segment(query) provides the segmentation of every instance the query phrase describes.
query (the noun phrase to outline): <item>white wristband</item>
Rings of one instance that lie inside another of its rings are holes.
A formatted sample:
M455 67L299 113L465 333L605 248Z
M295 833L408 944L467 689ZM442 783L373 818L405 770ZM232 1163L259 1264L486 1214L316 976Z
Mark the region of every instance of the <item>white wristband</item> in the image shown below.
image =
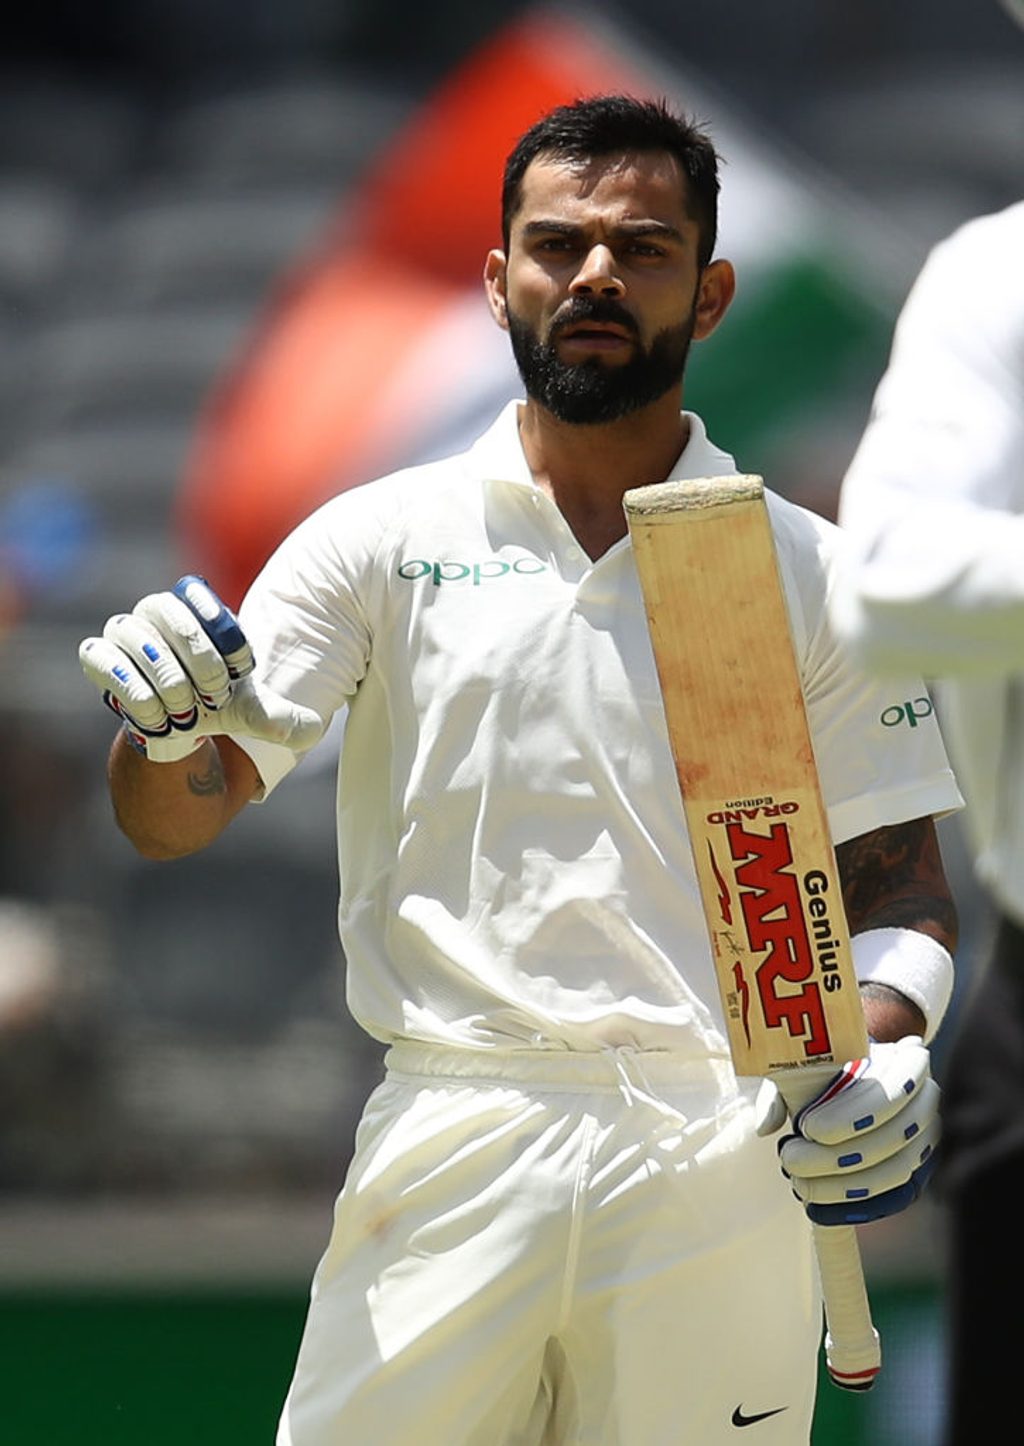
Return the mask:
M873 982L891 987L908 998L921 1010L926 1022L924 1037L926 1044L934 1038L950 1001L953 987L954 964L949 952L936 940L915 930L887 926L857 934L852 938L852 955L858 983Z

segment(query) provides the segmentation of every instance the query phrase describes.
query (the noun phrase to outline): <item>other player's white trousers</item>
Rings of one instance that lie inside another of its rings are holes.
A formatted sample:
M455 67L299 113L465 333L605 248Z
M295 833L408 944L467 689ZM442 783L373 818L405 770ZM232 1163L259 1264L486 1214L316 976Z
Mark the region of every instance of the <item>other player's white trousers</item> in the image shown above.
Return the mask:
M821 1330L820 1296L807 1222L779 1171L774 1141L754 1136L750 1089L738 1090L726 1060L692 1063L659 1053L475 1052L402 1043L389 1050L387 1077L368 1100L327 1250L315 1275L306 1326L277 1438L278 1446L734 1446L798 1446L809 1441Z

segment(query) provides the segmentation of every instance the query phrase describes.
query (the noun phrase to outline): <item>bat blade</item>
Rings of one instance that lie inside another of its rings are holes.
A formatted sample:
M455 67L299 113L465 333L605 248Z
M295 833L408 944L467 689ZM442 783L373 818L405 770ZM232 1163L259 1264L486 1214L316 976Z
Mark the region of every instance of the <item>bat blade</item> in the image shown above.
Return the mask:
M792 1114L819 1092L845 1062L865 1055L868 1046L829 826L821 792L772 531L760 477L732 476L661 484L629 490L623 499L659 677L665 714L736 1073L774 1078ZM814 1227L828 1325L827 1354L831 1378L848 1389L868 1389L879 1369L879 1340L871 1321L855 1233L851 1227Z

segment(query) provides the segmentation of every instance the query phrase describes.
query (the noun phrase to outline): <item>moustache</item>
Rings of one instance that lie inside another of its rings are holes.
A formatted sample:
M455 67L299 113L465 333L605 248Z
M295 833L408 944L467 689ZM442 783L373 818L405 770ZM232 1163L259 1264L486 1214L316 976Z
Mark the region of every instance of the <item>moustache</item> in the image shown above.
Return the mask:
M591 322L622 326L633 338L639 338L639 329L633 317L616 302L601 298L576 298L553 318L548 337L553 340L566 328Z

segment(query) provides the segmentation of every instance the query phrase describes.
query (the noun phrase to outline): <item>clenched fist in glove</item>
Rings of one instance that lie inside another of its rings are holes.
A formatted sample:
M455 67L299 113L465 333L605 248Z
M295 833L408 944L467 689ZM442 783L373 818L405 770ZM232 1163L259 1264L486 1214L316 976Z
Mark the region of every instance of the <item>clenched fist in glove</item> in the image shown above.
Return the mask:
M317 713L282 698L253 680L253 654L235 617L201 577L183 577L172 590L143 597L130 614L116 614L107 621L101 638L89 637L80 645L79 656L85 674L99 688L107 705L123 720L129 741L154 762L173 762L188 756L209 736L233 733L283 744L301 753L318 740L324 726Z
M916 1200L931 1172L935 1147L939 1138L939 1087L931 1077L929 1053L920 1036L909 1035L894 1043L871 1043L868 1057L848 1064L822 1093L795 1114L792 1132L781 1139L778 1148L781 1166L811 1220L821 1225L857 1225L897 1213ZM780 1128L787 1114L776 1088L766 1081L758 1096L758 1134L767 1135Z

